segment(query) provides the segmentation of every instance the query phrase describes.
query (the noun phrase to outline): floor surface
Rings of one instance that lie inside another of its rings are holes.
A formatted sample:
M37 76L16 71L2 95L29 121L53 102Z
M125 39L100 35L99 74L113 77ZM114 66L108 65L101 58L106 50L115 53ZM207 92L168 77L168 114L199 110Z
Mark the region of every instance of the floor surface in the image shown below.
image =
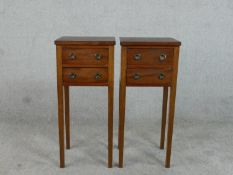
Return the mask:
M165 150L159 150L160 130L160 120L147 119L139 120L126 120L125 152L124 159L124 168L121 169L117 167L118 160L117 137L117 124L115 121L114 138L114 165L112 169L107 168L107 133L106 120L88 119L82 118L78 121L74 119L71 123L71 149L66 151L66 168L60 170L58 162L59 158L57 127L56 118L50 120L38 117L37 119L9 118L1 118L0 127L0 174L3 175L47 175L71 174L86 175L94 174L105 175L117 174L124 175L148 175L153 174L164 175L172 175L233 175L233 120L229 119L218 121L203 119L184 119L177 117L175 123L172 154L171 165L170 169L164 168Z

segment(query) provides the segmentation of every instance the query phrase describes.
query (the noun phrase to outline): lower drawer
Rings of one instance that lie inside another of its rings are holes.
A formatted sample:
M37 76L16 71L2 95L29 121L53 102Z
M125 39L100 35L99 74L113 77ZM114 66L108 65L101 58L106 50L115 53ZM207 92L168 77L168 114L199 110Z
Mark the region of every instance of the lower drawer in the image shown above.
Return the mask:
M127 69L127 79L126 81L127 85L134 86L161 86L170 85L172 78L172 70L169 68L165 68L163 69Z
M108 69L106 68L64 68L63 71L63 82L68 84L89 85L96 85L107 84L108 82Z

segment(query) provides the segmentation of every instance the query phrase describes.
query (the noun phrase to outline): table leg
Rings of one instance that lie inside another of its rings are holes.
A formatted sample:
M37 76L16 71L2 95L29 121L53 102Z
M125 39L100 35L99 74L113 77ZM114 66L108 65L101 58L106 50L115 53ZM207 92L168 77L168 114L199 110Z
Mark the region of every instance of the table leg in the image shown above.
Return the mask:
M119 106L120 104L119 119L119 167L122 168L123 166L123 157L124 141L124 133L125 117L125 102L126 98L125 100L126 92L126 86L123 85L123 83L121 83L120 88L120 102Z
M69 99L69 86L64 86L65 103L65 119L66 135L66 148L69 149L70 149L70 114Z
M63 88L62 71L62 48L61 46L57 46L56 48L57 62L57 85L58 103L58 120L59 138L60 156L60 167L63 168L65 167L65 158L64 141L64 121L63 104Z
M168 92L168 87L166 86L167 87L163 87L163 101L162 110L162 114L161 129L161 136L160 145L160 149L164 149L165 133L166 128L166 124L167 108Z
M110 86L109 84L108 91L108 167L110 168L112 167L113 147L113 92L114 94L113 86L113 82Z
M120 146L119 147L120 143L120 122L118 119L118 150ZM118 111L120 111L120 104L121 100L120 91L120 82L119 84L119 107Z
M174 121L175 104L176 92L176 86L172 86L170 89L170 93L169 106L169 118L168 125L167 142L167 147L166 156L165 167L168 168L170 167L171 152L172 144L173 127Z
M108 76L109 80L108 89L108 167L110 168L112 167L113 151L113 114L114 96L114 47L112 46L110 47L109 48L109 63Z
M65 165L65 163L64 156L65 156L64 149L64 122L63 105L63 89L62 84L59 84L58 87L58 120L59 136L60 153L60 166L62 169Z
M178 71L178 67L179 51L179 47L176 47L174 50L174 66L173 64L174 69L173 70L172 81L170 89L169 107L168 127L167 138L167 147L166 156L165 167L168 168L170 167L171 152L172 144L172 142L173 129L174 119L175 107L176 91L177 77Z
M119 144L118 142L119 152L119 165L118 165L121 169L123 166L123 158L124 140L124 133L125 117L125 113L126 89L126 61L127 49L126 47L122 47L121 50L121 74L120 81L119 98L119 134L118 138Z

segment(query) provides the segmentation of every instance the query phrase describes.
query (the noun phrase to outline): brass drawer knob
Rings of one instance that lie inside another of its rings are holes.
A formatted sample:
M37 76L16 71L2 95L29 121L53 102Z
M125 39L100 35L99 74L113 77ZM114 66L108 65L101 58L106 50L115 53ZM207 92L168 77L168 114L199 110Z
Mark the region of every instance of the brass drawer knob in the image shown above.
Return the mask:
M102 55L98 53L96 53L95 56L96 60L101 60L102 59Z
M135 54L134 59L134 60L138 61L141 60L141 54Z
M75 60L77 58L75 54L76 53L70 53L68 57L70 60Z
M163 80L165 78L165 74L164 73L160 73L158 78L161 80Z
M159 59L161 60L159 61L163 61L166 60L167 56L167 55L163 53L161 54Z
M138 75L137 73L133 75L133 79L135 80L139 80L141 78L139 74Z
M73 79L77 78L77 74L73 73L71 73L70 75L69 73L69 78L72 79Z
M100 80L102 78L102 74L98 73L96 73L95 78L96 80Z

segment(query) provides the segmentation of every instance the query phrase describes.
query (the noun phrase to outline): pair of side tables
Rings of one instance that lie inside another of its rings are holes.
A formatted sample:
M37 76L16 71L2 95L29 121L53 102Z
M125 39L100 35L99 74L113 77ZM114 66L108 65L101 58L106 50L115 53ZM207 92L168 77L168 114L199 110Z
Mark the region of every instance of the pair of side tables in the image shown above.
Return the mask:
M56 45L57 67L57 78L58 100L58 120L59 134L60 156L60 168L65 167L65 143L64 138L66 138L66 148L70 150L70 122L69 99L69 86L108 86L108 167L112 168L113 146L113 105L114 83L114 53L115 37L62 37L54 41ZM119 167L123 167L124 134L126 93L126 86L153 87L163 87L162 123L161 132L160 148L164 149L167 112L168 92L170 88L168 123L165 167L169 168L170 166L173 127L175 107L176 89L179 53L180 42L172 38L148 38L126 37L120 38L121 50L121 70L119 94L119 129L118 134L119 162Z

